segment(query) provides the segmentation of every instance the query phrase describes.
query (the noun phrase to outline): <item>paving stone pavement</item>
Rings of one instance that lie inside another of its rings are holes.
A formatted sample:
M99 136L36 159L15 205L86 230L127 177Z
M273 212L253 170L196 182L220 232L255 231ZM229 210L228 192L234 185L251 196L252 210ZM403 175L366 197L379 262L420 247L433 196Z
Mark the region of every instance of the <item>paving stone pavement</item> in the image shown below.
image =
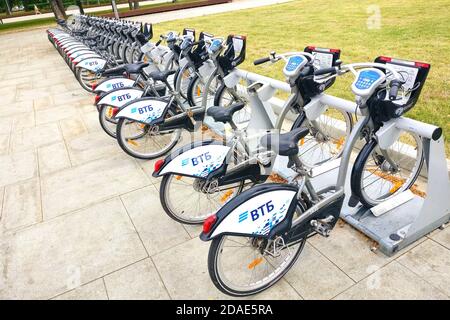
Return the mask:
M0 155L0 299L230 299L217 290L209 279L206 261L209 244L198 240L199 227L183 226L170 219L164 212L159 202L159 180L150 177L154 161L135 160L124 154L115 141L104 134L98 123L97 113L92 105L93 96L81 88L59 55L47 40L43 29L0 36ZM450 228L435 231L414 245L391 258L370 250L373 242L341 221L328 239L316 236L309 240L299 260L290 272L272 288L249 299L450 299Z

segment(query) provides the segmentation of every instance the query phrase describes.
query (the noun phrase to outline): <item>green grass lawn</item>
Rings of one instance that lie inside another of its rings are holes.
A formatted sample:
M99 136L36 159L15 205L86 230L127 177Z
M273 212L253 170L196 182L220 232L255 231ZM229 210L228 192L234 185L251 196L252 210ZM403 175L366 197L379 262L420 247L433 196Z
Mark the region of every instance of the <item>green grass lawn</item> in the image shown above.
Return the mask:
M440 126L445 130L447 156L450 156L450 23L449 0L422 1L418 0L394 0L366 1L344 0L334 3L324 0L300 0L294 2L266 7L215 15L161 23L154 26L155 35L170 30L180 30L184 27L192 27L199 31L205 31L224 36L228 34L242 34L247 36L247 57L241 68L273 77L282 80L281 65L253 66L252 61L265 56L271 51L283 52L301 50L308 45L312 45L342 49L341 57L344 63L373 61L376 56L383 55L406 59L424 61L431 64L431 70L418 103L406 116ZM347 76L339 79L327 93L349 99L355 98L349 89L353 76ZM368 29L366 23L368 18L367 9L371 3L377 3L381 10L381 29Z

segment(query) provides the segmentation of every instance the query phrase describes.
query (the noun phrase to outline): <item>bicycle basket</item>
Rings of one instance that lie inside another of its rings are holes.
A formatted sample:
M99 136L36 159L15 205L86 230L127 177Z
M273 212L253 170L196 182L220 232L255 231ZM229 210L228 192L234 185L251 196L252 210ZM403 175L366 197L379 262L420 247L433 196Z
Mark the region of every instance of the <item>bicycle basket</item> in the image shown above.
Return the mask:
M329 68L337 65L340 57L341 49L322 48L313 46L307 46L303 51L313 55L314 59L313 64L314 68L310 68L306 71L310 77L303 77L302 82L303 92L305 96L310 97L314 96L321 93L333 85L335 81L335 77L323 83L318 83L314 81L314 77L312 75L314 71L313 69L318 70L324 68Z
M222 55L218 57L218 62L225 74L226 74L245 60L246 44L246 37L238 35L228 35L226 42L226 49Z
M410 110L417 102L430 69L430 64L421 62L411 61L398 59L382 56L375 58L375 62L390 65L404 78L403 89L399 91L399 95L396 100L391 101L387 99L385 89L380 90L370 98L367 102L370 114L374 122L379 124L401 116ZM402 91L407 91L405 95L400 92ZM387 70L379 68L384 72ZM389 75L387 77L389 80Z

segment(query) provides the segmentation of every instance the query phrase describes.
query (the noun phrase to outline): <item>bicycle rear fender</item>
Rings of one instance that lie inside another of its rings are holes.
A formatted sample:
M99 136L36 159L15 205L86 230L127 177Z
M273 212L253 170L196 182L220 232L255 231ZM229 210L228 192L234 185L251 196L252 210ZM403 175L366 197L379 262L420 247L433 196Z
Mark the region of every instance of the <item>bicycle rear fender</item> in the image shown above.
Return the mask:
M86 53L79 56L75 58L73 58L72 62L77 64L83 60L90 58L102 58L99 55L93 52L89 52L91 53Z
M69 46L64 49L66 54L69 55L70 55L77 51L82 50L90 50L90 48L85 46L86 45L80 44L77 44Z
M67 52L67 55L72 58L75 58L83 54L88 53L95 53L94 51L88 48L84 47L78 47L78 48L71 50Z
M129 88L134 86L135 82L135 80L119 76L115 77L112 77L105 79L99 83L96 87L94 91L95 93L99 93L108 92L114 89Z
M108 92L103 95L97 103L97 106L102 105L107 105L115 107L121 107L130 102L138 98L141 98L144 92L142 89L134 88L123 88L119 89L115 89Z
M204 141L197 141L187 145L175 151L165 158L163 166L159 170L154 172L152 176L157 177L169 174L173 174L201 178L207 178L212 173L225 165L225 160L231 148L218 141L212 140L206 140Z
M95 72L99 71L103 69L107 61L101 58L97 58L91 57L93 58L87 58L80 61L76 66L76 68L82 68Z
M163 100L152 97L146 97L144 98L138 99L130 102L124 105L120 109L120 110L115 117L116 119L125 118L147 124L153 121L162 117L165 113L168 107L168 102Z
M283 234L289 230L292 222L293 215L296 209L298 188L292 185L270 183L258 185L245 191L225 204L216 214L216 221L208 233L202 232L200 236L201 240L208 241L222 235L232 235L248 237L256 237L271 238L275 235Z

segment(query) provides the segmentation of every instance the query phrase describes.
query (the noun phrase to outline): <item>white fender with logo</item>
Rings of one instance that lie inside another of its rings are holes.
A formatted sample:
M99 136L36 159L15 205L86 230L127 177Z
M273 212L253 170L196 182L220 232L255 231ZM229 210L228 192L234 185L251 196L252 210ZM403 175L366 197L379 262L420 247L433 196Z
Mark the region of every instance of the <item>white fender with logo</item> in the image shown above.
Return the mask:
M77 50L79 50L83 48L88 49L90 49L85 46L86 45L80 44L73 44L75 45L71 45L65 48L64 49L67 54L70 54L71 51L72 53Z
M110 92L100 99L97 105L107 105L115 107L121 107L127 103L132 101L143 96L144 91L142 89L132 88L124 88L126 89L116 90Z
M74 49L67 52L67 56L68 55L74 58L80 55L81 54L88 52L94 52L94 51L90 49L85 47L81 47L81 48Z
M166 165L164 166L159 175L170 173L200 177L206 177L213 171L222 166L226 157L230 150L229 146L214 144L210 144L208 145L200 146L189 150L180 154L173 159Z
M284 219L292 202L296 196L297 192L292 190L275 190L273 191L265 192L246 201L237 207L226 216L214 230L211 238L224 233L252 234L264 236L269 234L270 230Z
M81 61L85 59L92 58L102 58L99 55L94 52L90 52L78 56L72 60L75 63L79 63Z
M106 60L99 58L89 58L79 62L76 67L79 68L83 68L92 71L96 72L100 70L105 66L106 62Z
M167 102L159 100L145 99L133 102L121 109L116 116L116 118L126 118L138 121L144 123L150 123L154 120L160 118L167 106Z
M135 82L136 81L128 78L121 77L119 78L114 78L108 79L99 84L95 89L96 92L107 92L115 89L124 88L129 88L134 86Z

